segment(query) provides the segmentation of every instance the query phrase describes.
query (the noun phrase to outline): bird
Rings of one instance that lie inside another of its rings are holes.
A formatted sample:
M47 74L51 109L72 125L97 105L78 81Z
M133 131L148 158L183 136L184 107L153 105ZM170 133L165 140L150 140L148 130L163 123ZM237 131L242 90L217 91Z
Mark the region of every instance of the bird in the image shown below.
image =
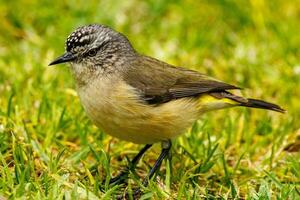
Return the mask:
M164 159L171 153L172 139L182 134L206 112L239 106L264 109L284 113L284 109L277 105L266 101L235 95L232 91L243 89L216 79L196 71L181 67L174 66L136 51L125 35L105 25L99 24L91 24L78 27L68 37L65 44L65 53L54 60L48 65L55 65L63 63L70 63L70 70L76 82L76 89L82 105L87 115L94 124L107 134L125 141L145 145L131 161L128 167L122 171L115 177L110 179L110 184L121 184L128 177L128 173L133 170L146 151L155 143L162 143L162 151L142 183L147 187L149 181L159 169Z

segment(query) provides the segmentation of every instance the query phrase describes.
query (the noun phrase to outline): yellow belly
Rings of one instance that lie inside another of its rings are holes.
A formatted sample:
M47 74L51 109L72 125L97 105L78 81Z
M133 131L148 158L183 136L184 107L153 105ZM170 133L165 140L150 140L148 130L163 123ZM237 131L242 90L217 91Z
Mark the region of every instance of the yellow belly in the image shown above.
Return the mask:
M135 89L127 85L121 81L112 83L110 80L102 80L97 83L78 90L80 99L87 114L96 125L106 133L121 139L136 143L150 144L173 138L183 133L188 128L205 112L226 107L232 106L232 101L230 100L225 101L221 99L217 99L208 95L203 95L197 98L183 98L165 103L157 106L145 104L140 100Z

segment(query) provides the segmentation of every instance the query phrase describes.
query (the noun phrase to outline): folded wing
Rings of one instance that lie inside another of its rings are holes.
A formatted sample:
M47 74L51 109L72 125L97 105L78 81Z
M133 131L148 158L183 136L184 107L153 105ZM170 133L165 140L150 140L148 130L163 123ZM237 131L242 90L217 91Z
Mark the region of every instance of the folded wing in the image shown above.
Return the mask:
M227 90L238 89L241 88L214 79L202 74L198 72L179 67L175 67L150 57L141 56L141 57L133 62L124 75L124 80L133 87L137 89L142 99L143 100L150 104L158 104L165 103L172 100L187 97L194 97L204 93L216 93L223 92Z

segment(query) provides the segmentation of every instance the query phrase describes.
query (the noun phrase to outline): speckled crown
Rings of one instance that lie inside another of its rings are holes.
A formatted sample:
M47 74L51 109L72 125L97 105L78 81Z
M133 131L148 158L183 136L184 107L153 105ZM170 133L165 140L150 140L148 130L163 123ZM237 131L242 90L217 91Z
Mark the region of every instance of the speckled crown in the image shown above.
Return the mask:
M92 24L92 25L83 26L78 28L73 32L69 35L66 41L66 51L69 52L73 49L77 47L82 47L89 44L94 40L96 39L95 35L92 33L94 33L101 28L101 25L96 24Z

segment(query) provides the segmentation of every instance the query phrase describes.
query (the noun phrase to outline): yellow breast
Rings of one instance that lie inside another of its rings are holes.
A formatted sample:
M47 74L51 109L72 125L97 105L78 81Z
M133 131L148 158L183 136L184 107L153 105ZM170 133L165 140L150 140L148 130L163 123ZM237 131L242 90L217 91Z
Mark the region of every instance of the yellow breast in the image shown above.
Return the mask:
M159 105L149 105L140 100L136 90L122 81L115 79L99 79L91 85L86 86L78 89L80 99L87 114L94 123L106 133L118 138L136 143L150 144L164 140L173 138L184 132L189 127L200 117L201 113L214 109L223 108L230 104L215 98L208 95L204 95L198 98L183 98L175 100Z

